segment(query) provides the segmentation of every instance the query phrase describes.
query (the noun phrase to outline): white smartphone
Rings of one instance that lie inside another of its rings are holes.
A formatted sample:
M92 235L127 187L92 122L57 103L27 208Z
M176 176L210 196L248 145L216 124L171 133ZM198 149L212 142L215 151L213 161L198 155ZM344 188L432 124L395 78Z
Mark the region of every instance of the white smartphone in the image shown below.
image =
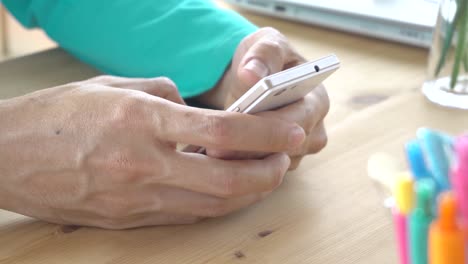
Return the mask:
M266 77L261 80L229 107L226 111L252 114L264 111L273 110L285 106L301 99L309 93L319 85L328 77L340 67L339 59L333 54L314 61L305 63ZM183 152L192 152L201 153L205 152L205 148L189 145L183 148Z
M271 110L285 106L302 98L309 93L324 81L329 76L339 68L340 63L337 57L333 54L315 61L308 62L266 77L261 80L227 109L228 112L236 112L253 114L259 112Z

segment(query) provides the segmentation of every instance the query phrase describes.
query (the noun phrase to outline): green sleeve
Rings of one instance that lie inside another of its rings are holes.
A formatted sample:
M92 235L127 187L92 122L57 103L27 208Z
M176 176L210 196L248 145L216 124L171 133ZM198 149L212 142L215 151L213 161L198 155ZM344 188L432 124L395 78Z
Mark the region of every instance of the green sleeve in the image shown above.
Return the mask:
M40 27L63 48L81 60L108 74L131 77L146 77L167 76L176 82L183 97L196 96L214 87L223 74L230 62L237 46L244 37L256 30L255 26L234 12L219 8L211 1L205 0L4 0L4 4L17 19L26 27Z

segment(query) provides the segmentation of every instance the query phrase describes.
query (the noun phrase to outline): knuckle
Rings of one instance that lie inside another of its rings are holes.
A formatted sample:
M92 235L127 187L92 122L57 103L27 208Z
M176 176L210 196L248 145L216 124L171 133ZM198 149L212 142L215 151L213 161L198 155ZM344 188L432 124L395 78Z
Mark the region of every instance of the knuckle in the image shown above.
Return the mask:
M328 137L325 131L323 129L321 132L316 135L312 141L312 145L311 143L309 150L309 153L314 154L319 152L327 146L328 142Z
M328 137L326 133L324 131L321 135L319 142L319 144L318 145L320 150L324 149L327 146L328 142Z
M324 108L323 113L324 111L324 116L325 116L329 113L330 109L330 102L328 93L325 90L323 93L322 103L323 101Z
M280 42L275 40L267 39L266 39L262 41L262 44L261 44L264 49L268 51L276 54L277 53L281 54L282 50L282 46Z
M160 78L155 79L163 85L163 86L172 91L177 91L177 87L176 85L170 78L166 77L158 77Z
M311 132L311 130L322 122L328 113L330 109L330 103L328 95L326 91L321 87L317 87L318 91L307 95L304 100L305 104L304 110L304 114L307 118L306 125L311 129L305 132Z
M230 131L231 127L230 120L226 117L222 115L216 115L208 118L207 127L207 133L213 143L213 145L218 146L223 146L228 143L230 136Z
M321 86L317 87L315 92L316 96L313 101L312 104L316 105L317 106L321 106L320 111L322 113L322 117L325 117L328 113L330 109L330 103L329 96L324 86L323 85L319 85Z
M288 42L288 41L285 35L283 34L278 30L272 27L266 27L262 29L265 35L266 39L269 39L277 41L280 44L286 45Z

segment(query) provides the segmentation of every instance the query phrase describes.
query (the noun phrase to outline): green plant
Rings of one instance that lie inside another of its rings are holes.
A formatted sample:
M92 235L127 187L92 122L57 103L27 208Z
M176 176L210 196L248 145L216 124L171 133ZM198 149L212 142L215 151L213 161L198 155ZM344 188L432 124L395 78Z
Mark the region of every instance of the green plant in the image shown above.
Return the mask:
M457 35L457 39L455 49L455 58L452 73L451 72L450 88L453 89L455 88L457 82L460 69L462 62L465 71L468 72L468 61L467 38L467 33L466 31L468 27L467 22L468 24L468 0L456 0L457 7L455 15L452 21L448 21L445 32L441 55L435 70L435 76L439 76L442 69L446 63L448 54L451 48L456 31Z

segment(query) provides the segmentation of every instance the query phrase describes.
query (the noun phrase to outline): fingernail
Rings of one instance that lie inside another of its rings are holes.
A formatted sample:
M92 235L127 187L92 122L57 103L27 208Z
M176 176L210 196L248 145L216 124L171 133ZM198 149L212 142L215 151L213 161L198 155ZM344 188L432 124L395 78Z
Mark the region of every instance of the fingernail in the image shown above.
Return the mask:
M303 129L301 127L297 126L289 133L288 145L289 144L289 149L294 149L300 147L304 141L305 139L305 133Z
M259 78L263 78L267 76L269 73L268 67L263 63L257 59L251 59L244 67L244 69L248 70L256 74Z

